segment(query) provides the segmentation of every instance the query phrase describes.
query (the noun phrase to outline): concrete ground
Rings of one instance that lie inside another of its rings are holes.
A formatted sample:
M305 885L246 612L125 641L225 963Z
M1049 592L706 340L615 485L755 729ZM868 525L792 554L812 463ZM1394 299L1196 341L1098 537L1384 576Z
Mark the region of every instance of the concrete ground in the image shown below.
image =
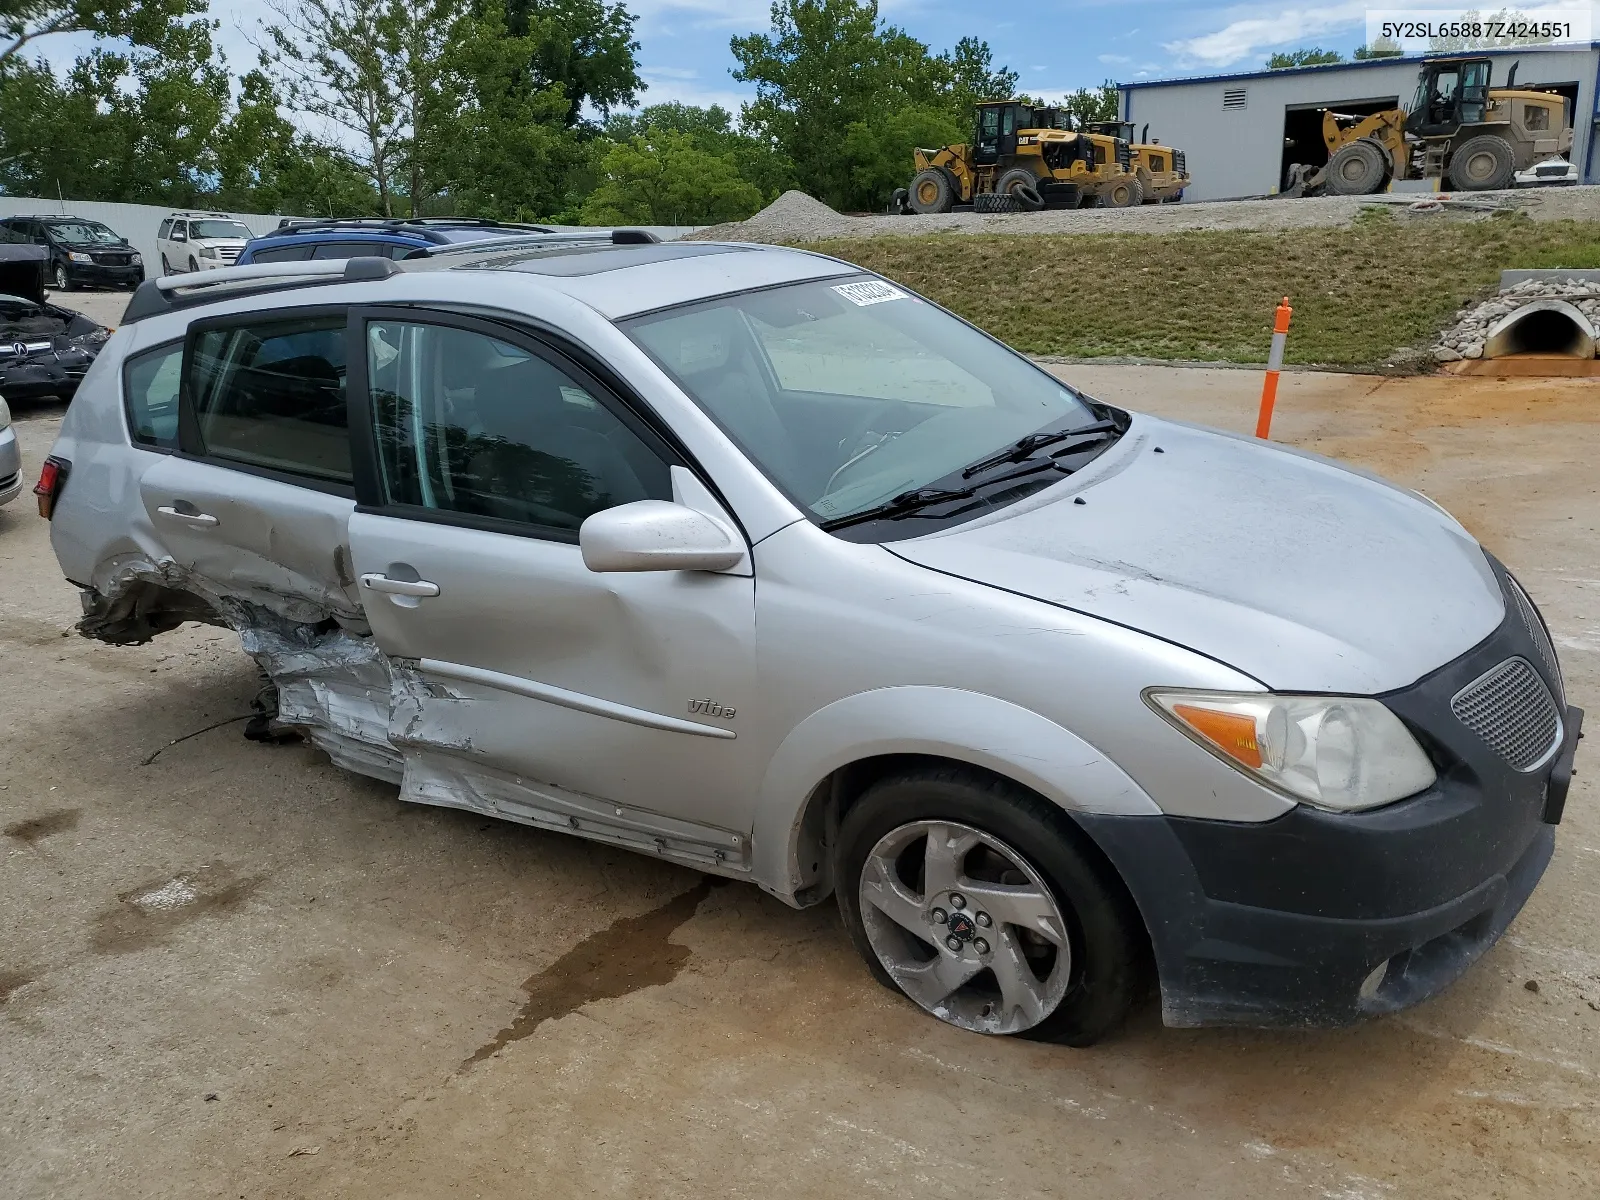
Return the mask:
M1147 1007L1119 1037L1090 1051L979 1037L941 1025L875 984L846 942L832 905L797 913L745 885L712 886L690 871L561 836L397 801L394 788L341 772L304 745L264 748L238 736L256 676L228 633L191 627L139 648L113 649L72 635L77 596L57 575L43 524L23 499L0 512L0 855L0 1195L22 1197L836 1197L840 1195L1331 1198L1592 1196L1600 1166L1600 758L1587 751L1547 877L1505 939L1444 996L1406 1014L1342 1032L1166 1031ZM1591 381L1397 380L1300 374L1284 377L1276 434L1416 485L1452 510L1520 573L1553 622L1575 702L1600 713L1600 407ZM1115 402L1240 430L1252 427L1259 376L1245 371L1059 367L1068 378ZM60 412L49 405L17 413L29 476L48 450Z

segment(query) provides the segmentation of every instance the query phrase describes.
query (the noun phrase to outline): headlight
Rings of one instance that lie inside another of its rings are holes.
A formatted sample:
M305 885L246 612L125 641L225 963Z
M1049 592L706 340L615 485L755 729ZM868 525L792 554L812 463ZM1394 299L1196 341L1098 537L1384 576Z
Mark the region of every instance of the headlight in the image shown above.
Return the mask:
M1223 693L1151 690L1144 695L1154 708L1193 740L1225 761L1280 792L1325 809L1344 811L1372 808L1410 796L1430 786L1437 778L1431 762L1402 722L1384 704L1368 698L1260 693Z
M76 336L70 339L73 344L87 348L97 348L105 343L110 335L111 331L104 328L98 328L87 333Z
M217 250L213 247L206 246L200 248L198 252L200 257L209 259L213 259L217 258Z
M142 265L142 255L136 252L131 254L130 259L130 265Z
M0 397L0 431L7 429L11 423L11 416L9 408L3 397Z
M93 263L92 255L85 253L68 251L66 257L71 261L81 263Z

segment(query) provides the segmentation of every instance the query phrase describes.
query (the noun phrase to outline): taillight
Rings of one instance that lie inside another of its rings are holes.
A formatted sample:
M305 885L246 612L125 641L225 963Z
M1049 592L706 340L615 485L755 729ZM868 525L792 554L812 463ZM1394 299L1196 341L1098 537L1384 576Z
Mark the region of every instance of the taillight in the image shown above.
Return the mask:
M54 508L70 472L71 466L70 461L51 455L44 461L38 482L33 491L37 497L39 515L49 520L53 515Z

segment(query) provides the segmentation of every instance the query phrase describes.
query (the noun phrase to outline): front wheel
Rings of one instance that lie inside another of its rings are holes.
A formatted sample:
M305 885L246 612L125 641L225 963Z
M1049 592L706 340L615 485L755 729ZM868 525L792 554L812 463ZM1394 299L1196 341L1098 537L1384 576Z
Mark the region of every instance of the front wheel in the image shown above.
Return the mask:
M1147 952L1141 922L1121 882L1066 815L1032 793L964 768L893 775L870 788L843 818L835 861L836 897L850 937L877 978L936 1017L967 1030L1088 1046L1119 1026L1142 990Z
M199 271L199 267L196 259L191 256L188 261L188 273L195 273Z
M58 263L54 269L53 275L55 291L66 292L71 290L71 282L64 264Z
M941 168L931 167L918 172L913 179L910 188L910 204L915 213L927 215L950 212L955 200L955 191L949 175Z

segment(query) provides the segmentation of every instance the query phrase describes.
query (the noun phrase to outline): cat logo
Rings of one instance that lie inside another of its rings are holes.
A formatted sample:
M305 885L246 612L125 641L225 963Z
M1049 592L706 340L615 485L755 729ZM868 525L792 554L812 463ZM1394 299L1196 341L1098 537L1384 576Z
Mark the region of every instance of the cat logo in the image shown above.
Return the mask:
M695 714L700 714L730 720L734 719L737 711L731 706L725 706L708 699L693 699L688 702L688 712Z

